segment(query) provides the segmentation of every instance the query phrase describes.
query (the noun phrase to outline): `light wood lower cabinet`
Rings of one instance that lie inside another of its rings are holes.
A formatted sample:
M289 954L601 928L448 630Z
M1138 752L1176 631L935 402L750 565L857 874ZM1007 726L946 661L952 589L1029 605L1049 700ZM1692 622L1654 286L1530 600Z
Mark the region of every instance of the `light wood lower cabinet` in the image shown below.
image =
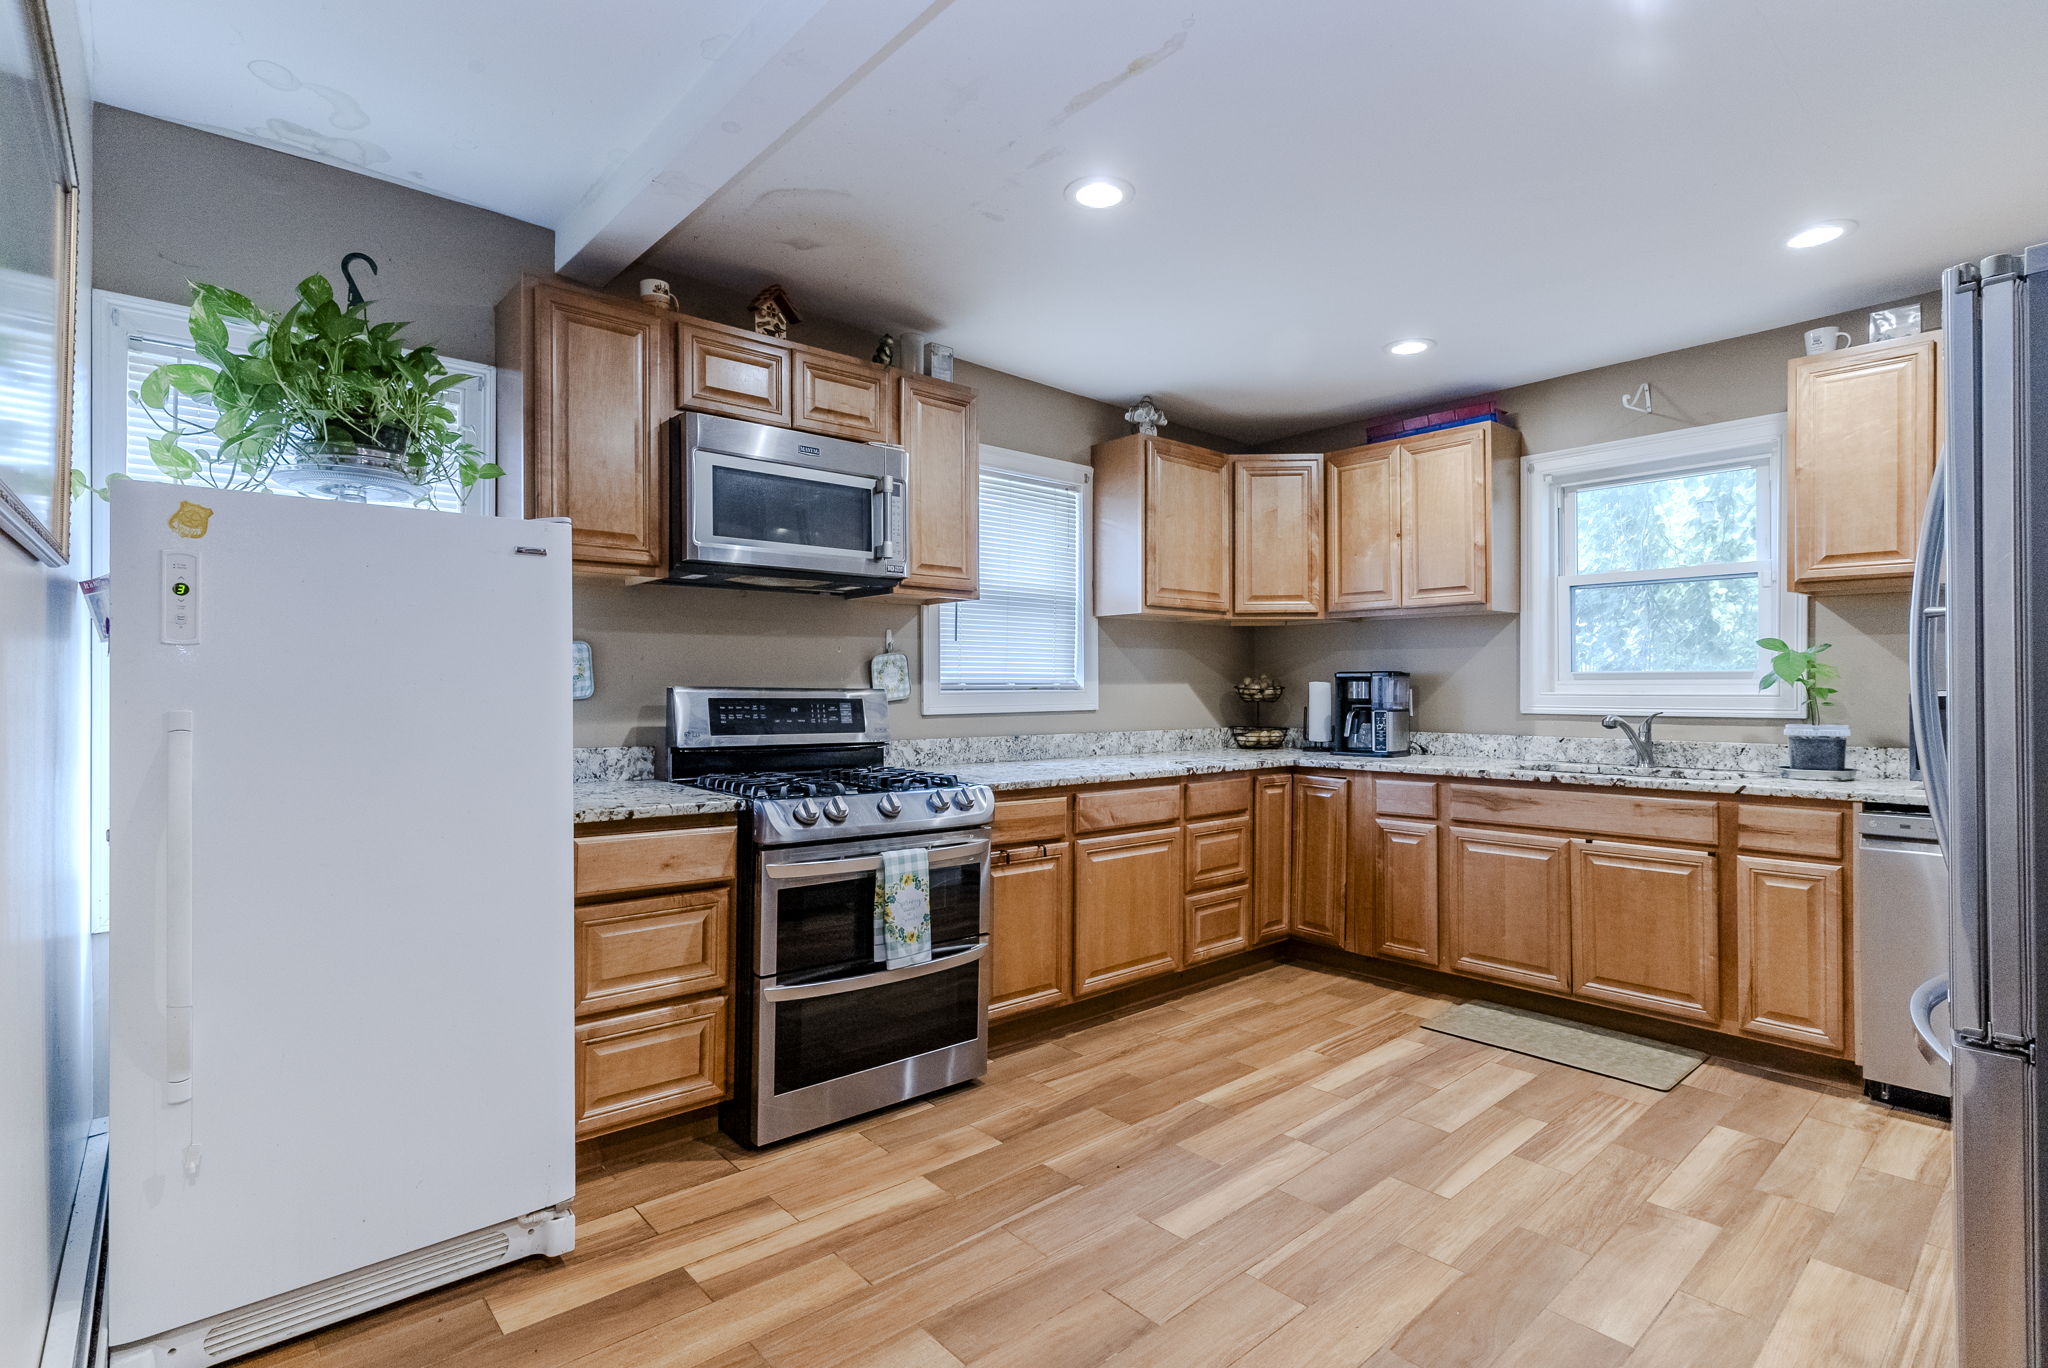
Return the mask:
M996 851L991 868L991 1020L1071 1002L1072 872L1070 846L1065 841Z
M1182 831L1178 826L1077 839L1074 884L1074 995L1082 997L1179 969L1183 962Z
M1350 818L1349 779L1315 775L1297 775L1295 780L1292 819L1292 931L1299 937L1342 945L1345 931Z
M1251 945L1251 917L1252 895L1248 886L1241 885L1192 894L1186 898L1186 960L1190 964L1244 951Z
M1376 888L1374 934L1370 953L1436 967L1439 963L1439 861L1438 828L1431 822L1378 816L1374 876Z
M580 1017L723 987L727 980L731 916L728 890L719 888L577 905L576 1013Z
M1549 992L1570 992L1572 985L1572 918L1569 837L1452 827L1448 829L1449 845L1445 883L1447 967L1453 971Z
M1254 799L1253 933L1255 942L1262 943L1286 937L1290 922L1292 776L1285 774L1264 774L1257 777Z
M1217 889L1246 883L1252 874L1253 842L1250 818L1223 818L1189 823L1186 828L1186 886L1189 891Z
M1679 1019L1716 1025L1720 1017L1719 919L1714 853L1610 841L1572 842L1572 988L1579 996Z
M719 1101L727 1094L727 999L722 993L580 1022L576 1029L577 1136L581 1138Z
M1847 1047L1844 971L1847 934L1840 864L1798 861L1742 855L1736 861L1738 1019L1744 1031L1811 1047L1841 1050Z

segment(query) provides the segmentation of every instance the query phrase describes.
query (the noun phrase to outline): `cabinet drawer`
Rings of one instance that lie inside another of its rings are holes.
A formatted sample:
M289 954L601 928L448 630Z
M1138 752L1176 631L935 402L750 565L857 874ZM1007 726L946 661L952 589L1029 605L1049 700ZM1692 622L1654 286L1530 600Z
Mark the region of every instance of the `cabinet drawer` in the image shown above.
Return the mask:
M1213 817L1232 816L1249 812L1252 798L1252 779L1249 774L1188 780L1186 786L1186 817L1190 821Z
M1068 797L1000 799L995 803L993 822L993 843L997 846L1064 841L1067 836Z
M790 423L791 387L788 343L693 319L678 323L678 406L785 426Z
M575 839L575 887L578 898L608 895L646 889L732 881L736 873L736 834L733 827L713 827L584 836Z
M588 1020L576 1026L577 1136L588 1136L722 1100L727 1094L726 1044L729 999L721 994Z
M879 365L801 346L794 348L793 412L792 426L854 440L886 442L895 440L897 424L893 390L886 369Z
M1744 849L1771 853L1813 856L1828 859L1843 859L1844 813L1834 810L1744 803L1737 807L1738 844Z
M1189 891L1243 884L1251 878L1251 827L1249 819L1240 817L1188 823L1186 830L1186 886Z
M1500 787L1454 784L1446 786L1446 815L1455 822L1488 825L1514 825L1593 833L1604 836L1634 837L1702 844L1717 842L1717 805L1711 801L1668 799L1641 795L1548 791L1540 787Z
M1081 791L1075 796L1074 823L1077 833L1175 823L1181 820L1182 802L1181 785L1177 782L1128 788Z
M718 887L663 897L647 897L581 904L577 907L576 1012L579 1017L724 987L726 982L731 918L727 890Z
M1416 780L1375 777L1373 783L1375 810L1378 814L1401 817L1435 818L1437 809L1437 784L1431 780Z
M1187 962L1193 963L1246 950L1251 942L1251 895L1248 887L1239 887L1193 894L1186 899L1186 926Z

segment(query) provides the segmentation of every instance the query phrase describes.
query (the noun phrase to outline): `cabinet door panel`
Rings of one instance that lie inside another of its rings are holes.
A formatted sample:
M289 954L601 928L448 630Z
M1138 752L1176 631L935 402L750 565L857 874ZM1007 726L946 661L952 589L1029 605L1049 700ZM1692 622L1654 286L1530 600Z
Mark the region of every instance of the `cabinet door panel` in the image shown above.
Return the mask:
M1182 832L1177 827L1094 837L1077 841L1074 887L1074 993L1078 998L1179 969L1182 963Z
M1256 781L1254 829L1254 935L1259 943L1286 937L1290 921L1292 777L1285 774L1260 775Z
M727 976L730 917L727 889L718 888L671 895L577 905L576 1014L582 1016L723 987Z
M1247 949L1251 943L1251 894L1247 886L1191 894L1186 900L1187 959L1190 964L1231 954Z
M1375 860L1376 910L1374 940L1370 953L1432 966L1439 964L1439 829L1433 824L1396 818L1375 818L1378 848Z
M1071 878L1070 847L1063 842L1039 847L1016 848L1000 852L991 869L991 987L990 1016L992 1020L1071 1001Z
M1345 927L1350 820L1348 779L1300 774L1294 780L1293 831L1293 931L1297 936L1342 945Z
M1186 887L1190 892L1244 884L1251 877L1253 853L1250 821L1246 818L1224 818L1188 824L1186 828Z
M1793 519L1792 568L1795 588L1820 592L1839 582L1908 580L1913 569L1922 508L1933 473L1938 446L1937 379L1939 334L1930 333L1896 344L1797 358L1790 365L1791 387L1788 432Z
M1400 498L1393 444L1377 444L1332 454L1328 457L1326 535L1328 574L1328 612L1338 615L1400 606Z
M666 416L664 319L639 306L551 286L535 285L531 296L532 366L529 405L529 511L532 517L570 517L574 559L580 564L653 570L665 564L665 468L658 438L660 420Z
M896 440L897 408L888 370L880 365L806 347L795 347L794 352L793 409L792 426L853 440L883 442Z
M1446 871L1445 918L1449 960L1446 969L1545 991L1570 991L1572 943L1569 838L1523 833L1452 827Z
M1231 513L1228 456L1159 438L1147 442L1144 556L1147 608L1222 615L1231 611Z
M576 1026L577 1137L582 1138L723 1100L727 1092L726 1037L729 1000L719 995L586 1020Z
M1401 605L1407 607L1482 605L1488 601L1488 540L1490 533L1489 457L1483 425L1473 425L1403 442L1398 453L1401 508Z
M1572 844L1572 950L1576 994L1645 1012L1711 1024L1718 1022L1720 1002L1719 920L1714 857L1711 853L1620 842L1593 841Z
M1742 1030L1800 1045L1839 1052L1847 1048L1844 960L1847 940L1840 864L1739 856L1736 862L1738 1009Z
M699 320L678 321L678 407L788 427L791 409L790 347L786 342Z
M1323 549L1323 458L1319 455L1240 457L1232 462L1234 535L1233 612L1240 616L1316 616L1322 611L1324 588Z
M971 599L978 590L979 446L972 390L924 376L902 375L899 381L899 434L909 462L908 527L908 573L901 590L915 596Z

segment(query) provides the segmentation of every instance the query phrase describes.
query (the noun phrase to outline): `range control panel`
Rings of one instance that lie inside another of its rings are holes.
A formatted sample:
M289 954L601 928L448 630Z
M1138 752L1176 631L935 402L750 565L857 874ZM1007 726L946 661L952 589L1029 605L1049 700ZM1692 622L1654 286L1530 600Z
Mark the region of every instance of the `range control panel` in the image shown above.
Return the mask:
M713 736L796 736L859 733L866 729L864 702L860 699L834 698L712 697L707 701L708 729Z

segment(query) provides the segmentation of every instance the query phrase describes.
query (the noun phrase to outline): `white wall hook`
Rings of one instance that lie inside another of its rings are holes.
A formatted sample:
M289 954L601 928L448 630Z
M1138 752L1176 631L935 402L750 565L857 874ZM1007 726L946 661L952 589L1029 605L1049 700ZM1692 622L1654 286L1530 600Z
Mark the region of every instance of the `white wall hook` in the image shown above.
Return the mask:
M1625 393L1621 398L1622 406L1632 411L1644 414L1654 414L1652 388L1649 382L1642 382L1633 393Z

